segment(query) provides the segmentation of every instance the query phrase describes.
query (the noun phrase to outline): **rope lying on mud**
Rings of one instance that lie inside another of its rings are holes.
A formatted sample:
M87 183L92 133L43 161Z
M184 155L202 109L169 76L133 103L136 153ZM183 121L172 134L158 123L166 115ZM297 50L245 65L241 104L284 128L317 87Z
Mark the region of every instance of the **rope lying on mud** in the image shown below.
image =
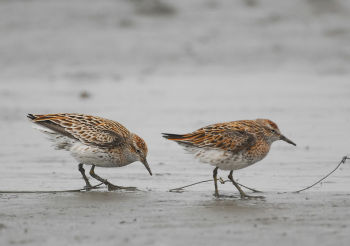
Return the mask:
M292 193L299 193L303 191L307 190L313 187L318 184L324 180L337 170L340 166L346 162L346 160L350 159L350 157L346 156L344 156L338 164L333 170L323 177L314 183L302 189L296 191L292 191ZM185 188L199 184L207 182L211 182L215 181L212 179L207 180L201 181L184 186L168 190L171 192L182 192ZM248 187L237 182L235 182L239 185L245 188L254 192L262 193L263 192L249 187ZM220 183L223 184L227 182L232 182L229 180L224 180L221 178L219 178Z
M52 191L54 190L40 191L21 191L1 191L0 189L0 194L3 193L38 193L36 194L45 193L49 193L53 194L58 193L78 192L87 191L95 189L98 189L102 187L99 187L104 183L100 183L96 185L89 188L76 189L70 190L58 190Z
M184 186L176 188L170 189L169 192L182 192L184 189L185 188L199 184L207 182L212 182L215 180L211 179L207 179L209 180L205 180L194 183ZM263 192L246 186L236 181L237 184L247 189L257 193L261 193ZM229 180L223 180L221 177L218 179L221 184L223 184L227 182L232 182Z
M58 193L79 192L87 191L95 189L97 189L101 188L100 186L104 183L100 183L88 189L84 188L80 189L66 190L59 190L51 191L53 190L43 191L1 191L0 189L0 194L3 193L51 193L53 194ZM324 180L337 170L340 166L350 159L350 157L346 156L345 155L342 159L334 169L326 175L314 183L302 189L296 191L292 191L292 193L299 193L306 190L310 189ZM205 180L194 183L184 186L168 190L171 192L182 192L185 188L189 187L203 183L209 182L213 182L213 179L207 179L209 180ZM237 182L237 184L247 189L257 193L261 193L263 192L256 189L251 188ZM224 180L221 178L219 178L219 183L224 184L227 182L232 182L229 180Z
M294 193L298 193L304 191L313 187L324 180L337 170L342 164L345 164L346 160L350 159L350 157L346 156L345 155L342 159L334 169L322 178L316 182L311 185L299 190L295 191L294 192Z

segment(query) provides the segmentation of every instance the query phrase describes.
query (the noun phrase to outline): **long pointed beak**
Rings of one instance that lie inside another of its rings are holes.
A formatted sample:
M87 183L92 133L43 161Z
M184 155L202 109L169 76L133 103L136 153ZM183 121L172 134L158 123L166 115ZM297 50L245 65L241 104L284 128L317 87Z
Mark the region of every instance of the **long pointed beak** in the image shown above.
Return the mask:
M286 142L295 146L297 145L292 141L283 135L281 135L280 138L280 140L282 140Z
M152 172L150 168L146 159L143 161L142 162L147 170L148 170L149 173L152 177Z

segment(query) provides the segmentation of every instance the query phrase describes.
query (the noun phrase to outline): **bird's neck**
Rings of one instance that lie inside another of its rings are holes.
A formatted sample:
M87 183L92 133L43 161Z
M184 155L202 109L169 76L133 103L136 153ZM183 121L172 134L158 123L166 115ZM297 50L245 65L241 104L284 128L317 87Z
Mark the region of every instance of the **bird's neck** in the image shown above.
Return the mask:
M122 150L122 158L123 158L125 163L128 164L129 164L138 160L138 157L136 153L129 148L125 148L123 152Z

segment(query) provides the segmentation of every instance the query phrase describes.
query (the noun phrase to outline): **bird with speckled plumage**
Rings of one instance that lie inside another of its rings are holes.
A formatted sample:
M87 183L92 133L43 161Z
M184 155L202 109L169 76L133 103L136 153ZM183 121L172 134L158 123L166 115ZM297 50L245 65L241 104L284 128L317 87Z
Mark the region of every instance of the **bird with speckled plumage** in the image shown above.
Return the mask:
M257 119L255 120L244 120L213 124L199 129L191 133L185 134L175 134L163 133L163 137L167 139L172 140L182 146L202 162L211 164L214 168L213 174L215 189L215 196L219 196L217 182L217 173L218 169L230 171L228 178L239 191L241 198L253 197L244 193L240 186L234 180L232 176L233 171L247 167L263 159L268 153L273 142L278 140L282 140L288 143L296 146L296 144L281 134L277 124L270 120L266 119Z
M40 115L28 114L27 116L34 124L37 128L49 136L50 140L53 142L56 149L68 150L71 154L79 163L78 167L86 184L85 188L89 190L92 186L85 174L83 164L87 165L91 165L90 175L107 186L109 190L125 189L134 190L134 187L124 187L115 185L97 175L94 171L95 166L102 167L120 167L125 166L136 161L140 161L146 168L151 176L152 174L151 170L146 159L148 151L147 146L144 140L136 134L131 132L118 122L94 116L72 113L62 113L58 114L50 114Z

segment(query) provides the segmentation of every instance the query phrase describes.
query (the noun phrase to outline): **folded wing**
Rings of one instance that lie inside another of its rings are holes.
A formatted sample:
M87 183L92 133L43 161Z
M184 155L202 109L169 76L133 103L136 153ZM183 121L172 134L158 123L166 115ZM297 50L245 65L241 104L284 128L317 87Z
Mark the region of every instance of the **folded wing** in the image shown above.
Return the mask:
M85 144L96 146L102 148L109 148L124 144L125 144L126 140L130 133L124 126L117 122L98 117L80 114L54 114L38 115L28 114L28 118L32 120L33 123L40 125L60 134L67 137L78 140Z
M199 129L191 133L187 134L173 134L163 133L163 137L167 139L175 141L180 144L190 147L207 148L212 148L221 149L237 153L245 149L248 149L253 146L256 142L256 137L243 129L233 124L232 125L224 124L219 123L219 124L210 125Z

